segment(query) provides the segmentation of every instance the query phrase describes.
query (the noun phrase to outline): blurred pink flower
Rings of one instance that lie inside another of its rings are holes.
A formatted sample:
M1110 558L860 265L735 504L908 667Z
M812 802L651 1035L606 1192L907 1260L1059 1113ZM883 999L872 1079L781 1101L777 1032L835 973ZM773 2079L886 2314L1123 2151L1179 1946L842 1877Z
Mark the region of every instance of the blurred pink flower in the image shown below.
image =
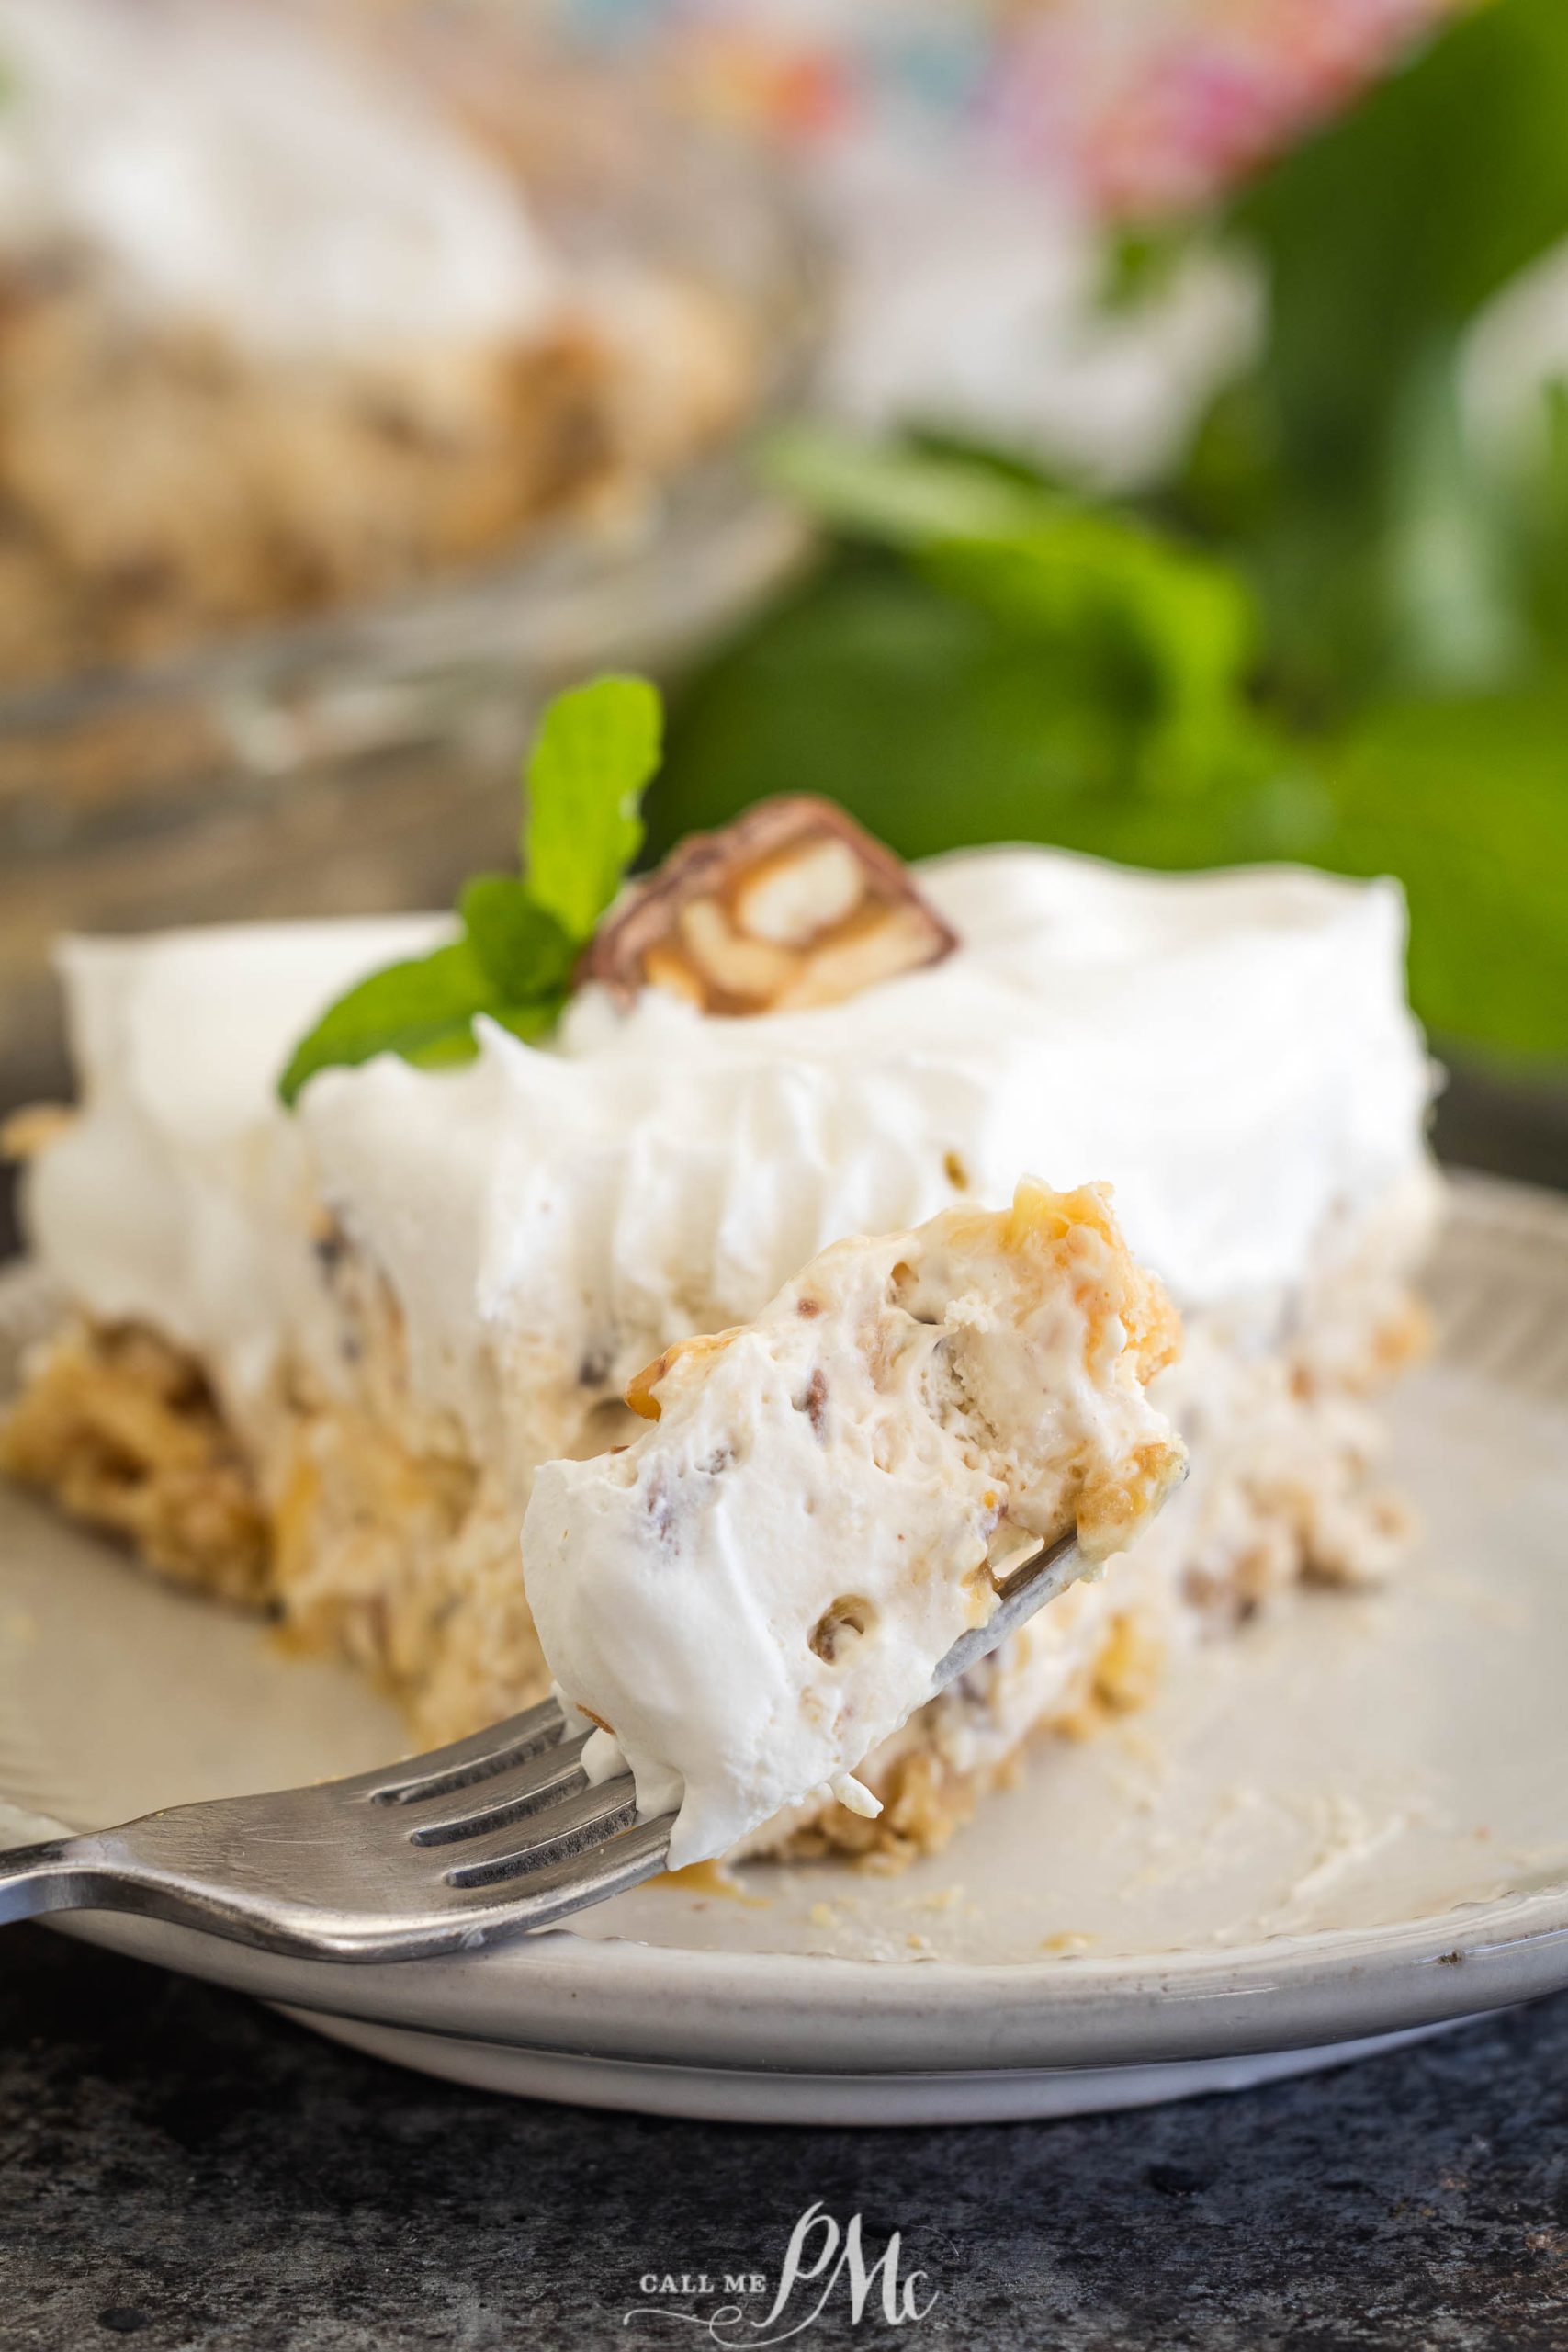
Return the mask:
M1095 210L1119 219L1156 216L1198 206L1338 110L1461 0L1183 0L1176 6L1137 0L1049 0L1020 18L996 58L988 110L1011 148L1023 158L1061 170Z

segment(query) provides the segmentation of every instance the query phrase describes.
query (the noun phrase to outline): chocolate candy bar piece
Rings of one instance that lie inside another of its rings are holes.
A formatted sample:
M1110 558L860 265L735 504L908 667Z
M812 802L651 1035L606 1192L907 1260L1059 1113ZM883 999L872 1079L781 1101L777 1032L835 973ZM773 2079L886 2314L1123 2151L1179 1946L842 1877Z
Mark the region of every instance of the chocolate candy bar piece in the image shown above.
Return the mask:
M670 989L709 1013L739 1015L826 1005L946 956L957 943L954 934L920 896L902 862L830 802L791 795L761 802L716 833L693 836L605 922L585 954L579 978L604 983L625 1002L649 985Z

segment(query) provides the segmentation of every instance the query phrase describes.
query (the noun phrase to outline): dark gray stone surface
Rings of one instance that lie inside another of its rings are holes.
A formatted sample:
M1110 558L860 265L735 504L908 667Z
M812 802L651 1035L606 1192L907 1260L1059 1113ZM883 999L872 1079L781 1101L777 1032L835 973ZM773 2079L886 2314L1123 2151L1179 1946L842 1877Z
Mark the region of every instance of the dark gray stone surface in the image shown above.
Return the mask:
M27 1929L0 1940L0 2344L6 2352L71 2352L133 2336L141 2352L323 2346L323 2352L524 2352L524 2347L708 2345L709 2335L669 2319L623 2325L645 2272L760 2270L774 2279L795 2219L817 2199L841 2222L859 2211L872 2255L893 2230L937 2300L922 2321L890 2330L875 2298L857 2328L842 2291L796 2344L1094 2348L1448 2347L1568 2346L1568 1996L1359 2066L1246 2095L1052 2124L886 2132L732 2129L604 2115L462 2093L339 2050L240 1999Z

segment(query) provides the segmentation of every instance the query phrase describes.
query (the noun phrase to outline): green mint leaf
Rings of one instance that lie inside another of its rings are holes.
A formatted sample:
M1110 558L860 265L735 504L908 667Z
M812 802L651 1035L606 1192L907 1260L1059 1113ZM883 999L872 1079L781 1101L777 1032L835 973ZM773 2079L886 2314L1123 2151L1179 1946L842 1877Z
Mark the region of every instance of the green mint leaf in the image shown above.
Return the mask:
M656 689L641 678L612 676L557 696L544 714L527 771L529 810L523 838L529 876L486 875L469 881L459 899L463 937L431 955L372 974L327 1010L297 1048L277 1084L283 1102L291 1107L307 1080L322 1068L358 1065L387 1051L424 1068L442 1067L473 1057L473 1018L481 1012L524 1041L534 1042L554 1028L568 1000L574 966L643 840L639 798L660 759L661 707Z
M473 1014L457 1019L425 1035L413 1037L395 1046L399 1057L421 1069L454 1068L476 1059L479 1048L473 1032Z
M642 678L606 677L558 695L545 712L527 767L528 812L522 840L530 898L579 945L586 944L643 842L639 798L660 762L661 712L658 692Z
M462 921L474 953L494 991L507 1005L525 1005L565 991L581 944L564 930L556 917L536 900L528 885L513 876L494 875L477 877L465 886L459 903Z
M297 1047L278 1084L283 1102L291 1107L307 1080L327 1066L355 1066L389 1050L426 1065L465 1059L472 1054L471 1022L476 1012L493 1010L497 997L470 944L465 938L425 956L394 965L373 974L335 1001Z
M490 1016L500 1026L525 1042L533 1043L554 1029L567 1002L567 992L564 988L555 993L541 997L529 1003L498 1009Z

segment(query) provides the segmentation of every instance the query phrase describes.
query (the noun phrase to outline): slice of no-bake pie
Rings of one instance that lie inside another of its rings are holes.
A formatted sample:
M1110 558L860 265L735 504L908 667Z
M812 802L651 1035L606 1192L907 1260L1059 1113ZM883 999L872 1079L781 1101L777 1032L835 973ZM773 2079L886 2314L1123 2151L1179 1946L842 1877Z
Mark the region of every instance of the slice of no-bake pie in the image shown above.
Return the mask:
M909 871L821 803L767 804L615 897L657 741L651 696L622 680L564 696L548 716L530 769L527 878L487 876L449 918L265 925L64 945L62 954L84 1099L51 1133L33 1122L29 1230L67 1310L0 1437L8 1470L131 1542L164 1573L272 1607L301 1640L347 1652L400 1693L421 1742L457 1736L540 1696L550 1679L525 1585L519 1542L531 1496L575 1501L556 1527L535 1517L534 1583L570 1688L594 1577L563 1619L581 1499L614 1500L669 1443L626 1408L627 1382L666 1358L633 1401L705 1410L721 1393L680 1343L750 1323L829 1245L908 1232L944 1212L1003 1211L1027 1173L1069 1188L1108 1182L1129 1248L1177 1302L1186 1340L1148 1397L1190 1447L1190 1475L1152 1527L877 1745L855 1770L876 1815L820 1797L750 1834L753 1844L893 1853L943 1838L1029 1736L1137 1698L1167 1660L1302 1574L1337 1581L1376 1572L1398 1548L1401 1514L1375 1483L1381 1422L1371 1401L1419 1340L1409 1282L1431 1232L1437 1192L1424 1141L1428 1064L1404 1001L1399 892L1289 869L1155 877L1030 847L963 852Z

